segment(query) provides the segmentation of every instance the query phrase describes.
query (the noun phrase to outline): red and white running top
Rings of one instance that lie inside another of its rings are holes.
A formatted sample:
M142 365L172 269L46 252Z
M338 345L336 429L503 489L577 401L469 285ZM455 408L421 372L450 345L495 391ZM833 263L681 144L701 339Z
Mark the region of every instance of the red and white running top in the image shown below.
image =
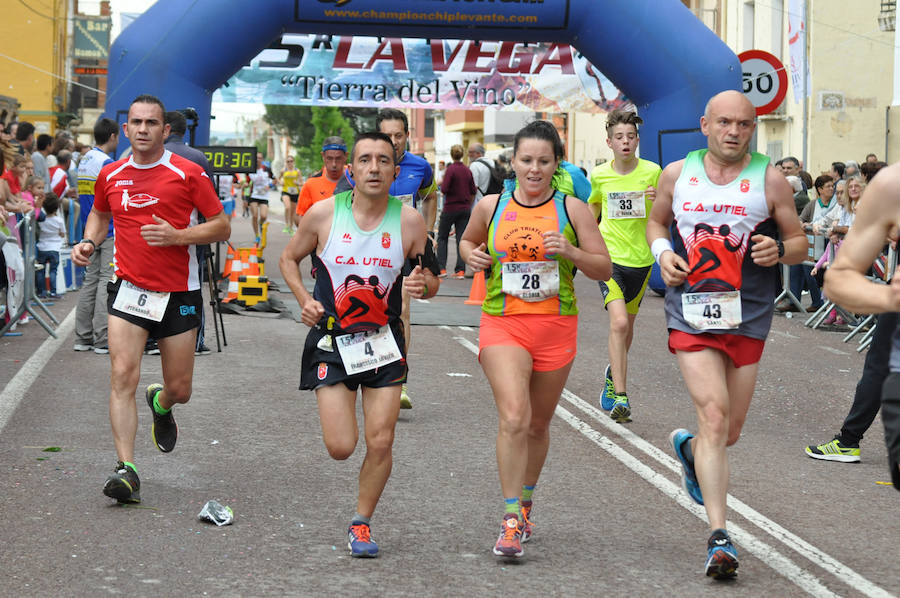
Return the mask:
M224 209L201 166L166 150L158 162L144 165L135 163L132 156L104 166L97 179L94 191L94 209L101 212L111 212L115 223L114 263L116 275L143 289L162 292L180 292L200 289L199 272L195 246L150 247L140 234L141 226L155 224L154 215L166 221L178 230L198 224L198 212L209 220Z

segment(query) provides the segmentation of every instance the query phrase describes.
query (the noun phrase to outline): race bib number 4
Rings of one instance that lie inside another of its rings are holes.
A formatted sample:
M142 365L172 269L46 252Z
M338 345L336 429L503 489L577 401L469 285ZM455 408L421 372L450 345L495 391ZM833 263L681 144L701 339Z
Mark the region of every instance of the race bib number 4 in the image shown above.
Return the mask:
M400 360L402 355L389 326L386 325L377 330L338 336L334 339L336 344L347 374L351 375L375 369Z
M503 262L502 267L502 291L506 294L511 295L528 302L535 302L558 296L559 292L559 277L558 262L552 261L516 262Z
M121 312L157 322L161 321L165 313L170 296L169 292L156 292L143 289L123 279L120 286L114 302L113 308Z
M405 205L413 206L414 198L413 194L406 194L402 195L395 196Z
M732 291L730 292L696 293L687 293L682 295L682 307L685 320L691 327L698 330L719 329L737 329L742 321L740 291Z
M617 192L607 192L607 211L609 219L633 219L646 217L646 205L643 191L617 191Z

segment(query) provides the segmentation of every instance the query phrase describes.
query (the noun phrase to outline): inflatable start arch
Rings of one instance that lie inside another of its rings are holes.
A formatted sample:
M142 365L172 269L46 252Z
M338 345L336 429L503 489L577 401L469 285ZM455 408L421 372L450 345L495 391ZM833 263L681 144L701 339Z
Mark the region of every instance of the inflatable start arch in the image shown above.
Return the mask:
M741 89L741 71L738 59L717 36L704 25L678 0L390 0L257 0L251 3L241 0L160 0L124 30L111 48L105 116L123 122L132 98L147 92L158 96L170 108L195 107L201 117L196 134L197 144L208 144L212 96L231 76L283 33L293 33L568 43L574 46L633 102L646 123L642 129L642 157L665 164L705 144L697 128L707 98L724 89Z

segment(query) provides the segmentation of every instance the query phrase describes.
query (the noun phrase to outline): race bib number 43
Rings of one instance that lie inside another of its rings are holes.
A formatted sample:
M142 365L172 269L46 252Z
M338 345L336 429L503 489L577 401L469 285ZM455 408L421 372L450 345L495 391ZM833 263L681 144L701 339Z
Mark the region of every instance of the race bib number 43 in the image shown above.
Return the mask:
M157 322L162 321L171 293L149 291L136 286L127 281L122 280L112 308L121 312Z
M732 291L730 292L696 293L687 293L682 295L682 307L685 320L691 327L698 330L719 329L737 329L742 321L740 291Z
M646 218L646 205L643 191L617 191L617 192L607 192L607 211L609 219L625 219Z
M503 262L502 267L502 291L506 294L511 295L528 302L536 302L557 296L559 292L559 279L558 262L552 261L518 262Z
M336 344L347 374L351 375L375 369L400 360L402 356L398 346L389 326L386 325L377 330L338 336L334 339Z

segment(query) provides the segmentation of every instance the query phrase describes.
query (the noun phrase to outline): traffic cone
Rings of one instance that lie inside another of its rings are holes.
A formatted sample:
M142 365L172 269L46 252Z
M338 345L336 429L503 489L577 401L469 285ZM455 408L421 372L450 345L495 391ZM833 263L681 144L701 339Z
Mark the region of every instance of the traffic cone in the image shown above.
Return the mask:
M242 275L258 276L260 275L258 254L262 252L255 247L247 247L245 248L240 248L241 260L243 264L243 268Z
M239 255L233 260L230 274L226 298L222 301L226 303L236 301L239 295L239 279L243 274L243 264Z
M234 250L230 244L228 246L226 260L221 279L230 279L231 269L232 271L232 265L235 255Z
M468 305L481 305L485 299L486 293L485 276L483 270L479 270L473 275L473 280L468 299L464 303Z

